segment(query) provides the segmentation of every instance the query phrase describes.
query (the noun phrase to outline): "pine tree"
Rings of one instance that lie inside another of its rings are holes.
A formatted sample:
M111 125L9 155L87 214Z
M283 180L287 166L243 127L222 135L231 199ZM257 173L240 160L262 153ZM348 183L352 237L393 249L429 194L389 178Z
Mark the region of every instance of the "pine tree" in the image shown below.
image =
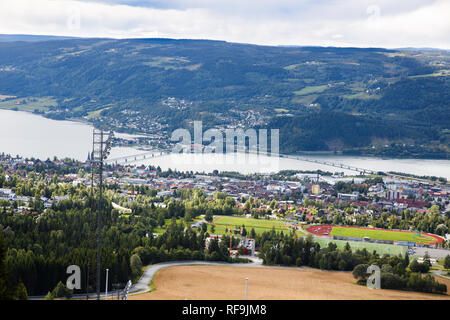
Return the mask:
M256 233L254 228L252 228L250 234L250 238L255 239L256 237Z
M53 296L52 292L49 291L45 297L45 300L54 300L55 297Z
M68 289L60 280L57 285L54 289L51 294L54 298L58 298L62 297L71 298L73 293L72 290Z
M345 251L350 252L351 252L351 247L349 243L350 242L346 242L345 249L344 247Z
M23 300L27 300L28 298L28 296L26 288L22 281L23 280L19 280L19 282L15 289L15 295L16 299Z
M2 229L0 229L0 300L3 300L10 299L8 291L8 287L9 287L7 278L6 265L5 261L6 259L6 245L5 243Z
M427 265L431 266L431 262L429 253L427 252L429 251L425 251L425 253L423 259L424 263L429 264Z
M21 299L26 300L28 296L26 288L21 279L16 287L11 286L8 278L8 274L6 264L6 246L3 231L0 227L0 300L6 300Z
M444 268L446 269L450 269L450 255L447 255L444 261Z
M405 256L403 260L403 264L404 268L408 267L409 263L410 264L409 256L406 252L405 255Z

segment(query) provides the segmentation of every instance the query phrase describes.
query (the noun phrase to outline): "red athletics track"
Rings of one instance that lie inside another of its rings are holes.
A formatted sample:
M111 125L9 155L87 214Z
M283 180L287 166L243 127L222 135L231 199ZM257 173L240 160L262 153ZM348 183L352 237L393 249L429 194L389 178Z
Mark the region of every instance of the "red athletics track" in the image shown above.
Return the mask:
M333 227L353 228L358 229L379 230L395 232L415 233L415 232L403 230L394 230L375 228L367 228L356 226L347 226L325 225L319 225L317 226L313 226L306 228L306 232L307 231L312 234L320 236L331 236L331 232ZM438 244L440 244L443 242L443 238L440 237L436 235L428 233L423 233L421 234L432 238L435 239Z

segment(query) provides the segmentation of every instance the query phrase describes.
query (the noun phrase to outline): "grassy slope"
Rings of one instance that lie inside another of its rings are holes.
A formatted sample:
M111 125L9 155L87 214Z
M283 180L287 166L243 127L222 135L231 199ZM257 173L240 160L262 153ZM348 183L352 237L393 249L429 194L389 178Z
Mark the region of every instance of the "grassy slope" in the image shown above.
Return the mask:
M301 96L302 95L306 95L314 93L320 93L326 90L329 87L326 85L321 85L317 86L308 86L298 91L295 91L294 94L297 95Z

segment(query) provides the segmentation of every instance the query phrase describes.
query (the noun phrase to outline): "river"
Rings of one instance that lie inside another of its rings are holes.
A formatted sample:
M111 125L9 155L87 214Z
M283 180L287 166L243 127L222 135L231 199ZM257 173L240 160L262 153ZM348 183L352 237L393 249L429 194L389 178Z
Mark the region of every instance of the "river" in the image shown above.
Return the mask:
M41 116L26 112L6 110L0 110L0 153L38 158L44 160L55 156L59 158L69 157L82 161L86 160L88 154L92 149L92 126L86 123L70 121L58 121L45 118ZM318 169L334 172L343 172L347 174L355 174L355 172L318 164L293 159L264 157L253 155L239 155L217 156L213 154L206 155L168 155L137 162L139 164L151 164L166 169L170 168L182 171L188 171L210 172L216 169L220 171L235 171L243 173L260 172L272 172L285 169L304 170L314 170ZM419 175L429 175L445 177L450 180L450 160L396 159L384 159L372 157L321 155L312 154L304 157L312 159L323 160L378 171L395 171ZM137 154L141 152L135 149L121 147L112 149L110 159L121 156Z

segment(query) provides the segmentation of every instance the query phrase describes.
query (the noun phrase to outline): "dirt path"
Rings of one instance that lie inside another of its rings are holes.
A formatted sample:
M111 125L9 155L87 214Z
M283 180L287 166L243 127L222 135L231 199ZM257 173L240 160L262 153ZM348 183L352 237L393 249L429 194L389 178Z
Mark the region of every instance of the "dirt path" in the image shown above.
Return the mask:
M174 266L159 270L154 280L157 290L153 292L131 296L127 300L173 299L178 300L187 299L191 300L208 299L222 300L233 299L244 299L245 293L245 278L248 277L248 299L258 300L263 299L274 300L281 299L285 300L310 299L392 299L396 300L411 299L427 300L432 299L446 299L450 300L449 296L391 290L374 290L354 284L354 280L350 272L335 272L315 270L306 270L279 268L258 268L253 267L239 268L227 266ZM446 283L450 289L450 281L439 278L439 282Z

